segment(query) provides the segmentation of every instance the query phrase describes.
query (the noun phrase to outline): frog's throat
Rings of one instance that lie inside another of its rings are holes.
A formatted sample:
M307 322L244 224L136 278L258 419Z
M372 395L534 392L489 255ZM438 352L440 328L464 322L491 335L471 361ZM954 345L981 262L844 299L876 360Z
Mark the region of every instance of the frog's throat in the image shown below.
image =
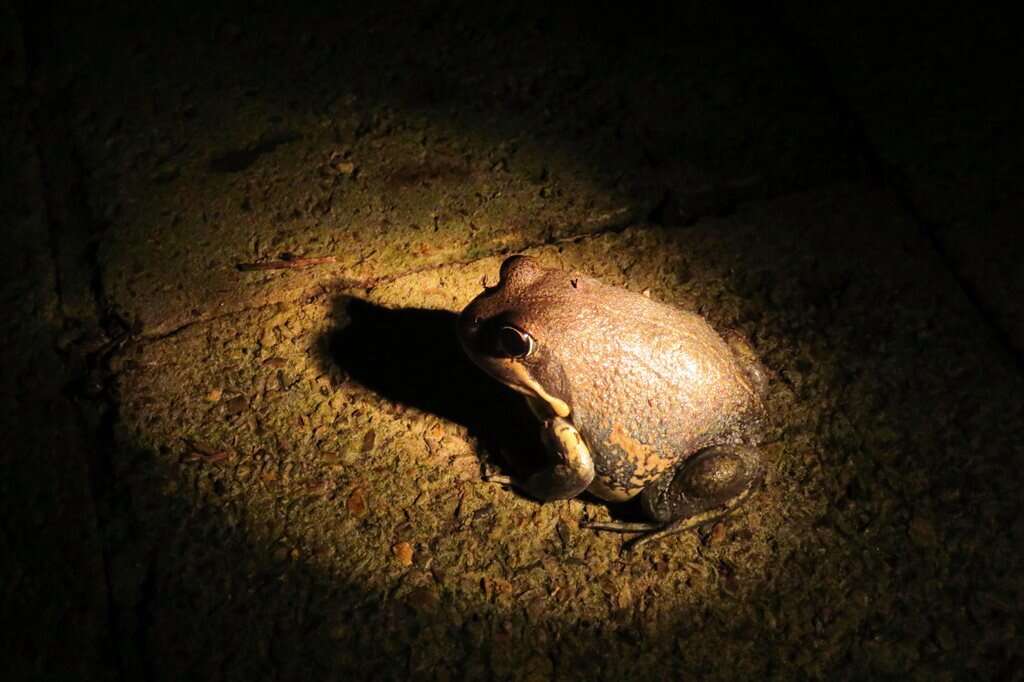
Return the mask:
M566 419L571 413L569 405L564 401L549 393L534 379L530 375L524 366L514 361L509 360L504 362L508 371L516 378L516 384L511 386L528 395L537 397L549 406L554 414Z

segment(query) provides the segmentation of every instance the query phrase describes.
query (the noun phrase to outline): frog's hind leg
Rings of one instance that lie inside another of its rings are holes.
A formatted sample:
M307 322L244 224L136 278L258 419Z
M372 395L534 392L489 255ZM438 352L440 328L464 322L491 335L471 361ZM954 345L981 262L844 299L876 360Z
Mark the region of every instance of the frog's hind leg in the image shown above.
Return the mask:
M648 487L641 495L641 505L648 516L662 523L659 528L630 542L630 550L653 541L681 533L730 514L751 497L763 478L764 473L759 450L747 446L731 445L707 448L686 461L667 480Z
M588 528L618 532L640 532L645 534L629 542L626 548L631 550L655 540L681 533L727 515L739 507L751 496L763 477L759 450L744 446L716 446L700 452L642 492L640 501L645 514L654 519L654 523L587 523Z

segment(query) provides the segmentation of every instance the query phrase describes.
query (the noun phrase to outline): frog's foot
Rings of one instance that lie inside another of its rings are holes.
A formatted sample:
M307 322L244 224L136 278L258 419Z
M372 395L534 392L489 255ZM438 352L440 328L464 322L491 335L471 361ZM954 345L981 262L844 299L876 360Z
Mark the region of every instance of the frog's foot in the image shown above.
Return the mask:
M626 542L623 547L623 552L632 552L649 543L675 535L697 528L721 518L729 514L751 494L752 490L743 496L743 500L739 500L735 506L713 508L693 516L680 518L666 524L657 524L650 532Z
M757 395L764 395L768 382L768 374L765 366L761 363L748 340L739 333L733 330L729 330L721 335L726 342L750 383L751 387Z
M542 501L573 498L587 488L593 480L595 474L593 461L588 448L579 433L569 421L560 417L555 417L544 421L541 432L542 440L548 452L558 458L554 464L535 473L523 482L522 486L528 494Z
M641 504L646 514L658 522L644 535L629 542L626 549L632 550L650 542L693 529L730 514L750 498L763 478L763 470L758 449L742 446L718 446L703 450L663 479L645 489L641 495Z
M656 540L697 528L728 513L717 508L694 516L681 518L669 523L635 522L582 522L580 527L600 531L623 533L642 533L642 535L625 542L622 547L622 553L627 554L648 543Z
M575 497L589 486L594 477L594 466L589 450L577 430L566 419L556 417L545 420L541 434L546 449L557 459L523 480L502 474L485 464L481 475L482 481L512 486L541 502Z
M580 523L580 527L600 531L623 533L630 533L639 532L646 533L659 530L664 527L665 524L645 522L618 522L614 521L604 522L587 520Z
M485 462L481 465L481 480L488 483L510 486L514 485L515 481L512 477L501 473L499 469L492 464Z

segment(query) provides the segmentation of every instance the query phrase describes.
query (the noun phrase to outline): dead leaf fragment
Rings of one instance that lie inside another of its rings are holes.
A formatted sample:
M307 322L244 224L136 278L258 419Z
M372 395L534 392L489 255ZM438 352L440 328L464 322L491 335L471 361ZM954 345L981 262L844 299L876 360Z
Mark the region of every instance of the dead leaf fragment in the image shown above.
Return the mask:
M356 488L349 496L346 502L346 507L349 513L355 516L361 516L366 513L367 506L364 491L360 488Z
M713 526L707 540L707 544L710 546L715 546L720 544L726 539L726 528L724 523L719 522Z
M223 451L209 452L193 451L189 453L186 458L189 461L201 461L209 463L215 463L223 461L230 457L230 451L221 450Z
M213 463L220 462L229 458L232 453L227 450L217 450L207 446L198 444L190 439L185 439L186 451L184 458L187 461L201 461L209 463Z
M412 546L407 542L399 542L392 546L392 551L399 563L403 566L409 566L412 564L413 552Z

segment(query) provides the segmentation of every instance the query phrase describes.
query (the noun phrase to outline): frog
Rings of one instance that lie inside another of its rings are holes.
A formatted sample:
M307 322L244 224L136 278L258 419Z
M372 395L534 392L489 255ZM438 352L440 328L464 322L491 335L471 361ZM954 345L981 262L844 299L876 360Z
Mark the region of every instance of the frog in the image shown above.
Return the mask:
M738 510L763 484L765 467L762 453L768 373L747 338L732 329L719 334L703 316L629 289L605 283L578 270L546 267L536 257L517 253L502 260L497 284L482 282L483 290L457 314L457 337L469 360L491 377L522 396L539 423L546 463L529 475L512 477L492 468L484 471L484 480L514 487L539 502L576 498L585 492L607 503L621 503L638 498L644 521L582 521L581 526L601 531L638 534L624 544L625 551L708 524Z

